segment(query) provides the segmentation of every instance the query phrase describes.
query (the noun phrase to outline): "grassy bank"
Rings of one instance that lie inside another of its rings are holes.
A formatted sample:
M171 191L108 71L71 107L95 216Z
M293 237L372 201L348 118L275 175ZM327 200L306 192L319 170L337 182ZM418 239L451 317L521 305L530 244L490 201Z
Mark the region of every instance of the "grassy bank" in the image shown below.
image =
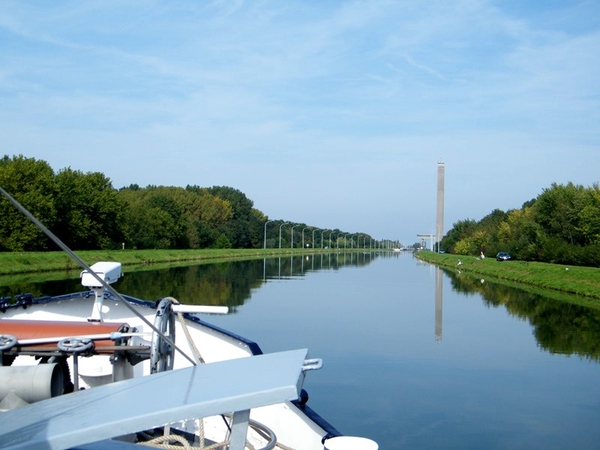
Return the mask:
M486 258L482 260L476 257L447 254L440 254L428 251L423 251L415 254L417 258L437 265L491 278L510 281L538 287L577 295L600 300L600 269L596 268L520 261L497 261L493 258Z
M86 264L91 265L98 261L119 261L125 266L151 265L169 263L215 262L221 260L231 260L248 259L311 253L331 252L333 250L317 249L312 250L300 249L275 249L213 249L191 250L126 250L104 251L81 251L75 252ZM66 254L60 250L55 252L8 252L0 253L0 275L10 275L34 273L57 271L79 271L80 267Z

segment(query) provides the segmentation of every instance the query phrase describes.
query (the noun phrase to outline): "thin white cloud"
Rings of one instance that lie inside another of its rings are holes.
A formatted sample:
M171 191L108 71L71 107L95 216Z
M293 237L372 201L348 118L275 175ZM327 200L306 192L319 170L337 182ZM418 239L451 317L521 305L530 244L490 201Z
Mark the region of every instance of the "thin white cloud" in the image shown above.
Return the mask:
M585 18L598 12L592 3L572 1L563 6L475 0L302 2L245 1L183 2L64 2L57 4L7 2L0 13L0 130L8 153L22 153L48 160L57 170L76 160L80 170L102 170L118 184L230 184L257 196L265 213L292 214L273 194L273 182L291 189L299 185L313 194L324 191L336 193L327 213L343 220L354 199L396 198L399 224L435 213L421 206L432 202L433 188L423 184L440 156L447 161L450 193L454 176L469 178L472 189L459 200L465 210L447 212L458 219L488 213L480 208L519 204L554 180L576 177L584 184L598 177L586 162L599 147L599 27ZM495 173L510 174L521 182L496 190L488 180ZM325 214L299 193L292 213ZM103 155L88 169L80 154ZM369 212L374 216L387 205L375 202ZM376 225L390 231L391 225Z

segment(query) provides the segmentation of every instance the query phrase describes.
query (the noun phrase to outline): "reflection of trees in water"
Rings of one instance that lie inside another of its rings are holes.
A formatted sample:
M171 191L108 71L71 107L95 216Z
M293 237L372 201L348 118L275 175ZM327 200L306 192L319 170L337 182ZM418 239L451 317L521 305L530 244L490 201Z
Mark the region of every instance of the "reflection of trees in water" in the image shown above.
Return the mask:
M600 360L600 311L575 304L549 298L543 294L529 292L505 285L486 282L482 283L481 279L465 274L458 275L452 271L444 270L451 280L453 290L466 294L481 294L486 305L496 307L504 306L510 314L528 321L533 327L533 332L540 347L551 353L568 354L576 354L591 360Z
M48 281L28 281L25 277L10 276L14 281L0 287L0 297L14 297L19 294L30 293L35 297L46 296L54 296L69 293L82 291L86 289L82 286L79 278L59 279Z
M345 265L363 266L371 261L373 256L358 254L344 257L337 254L320 254L316 255L302 255L289 257L222 262L218 263L177 267L127 274L115 287L119 291L132 296L152 300L165 296L172 296L183 303L228 306L234 310L250 297L253 289L259 288L266 280L278 278L303 276L307 272L315 270L336 269Z
M152 300L162 297L171 296L185 304L222 305L234 308L244 303L245 299L249 297L251 290L261 285L262 267L262 261L256 260L249 261L225 262L218 263L176 267L128 274L115 286L118 291L136 297Z
M330 270L337 270L342 267L347 266L351 266L360 267L368 265L374 259L381 256L381 254L369 252L341 252L337 253L323 253L281 257L262 260L264 263L264 269L263 278L282 278L302 276L306 273L311 271Z
M118 292L142 299L153 301L161 297L171 296L183 303L193 304L229 306L233 311L250 297L252 290L258 288L268 279L303 276L307 272L321 270L336 270L344 266L365 266L380 254L372 253L349 253L312 254L287 257L223 262L153 269L150 265L147 269L135 271L127 267L123 268L124 276L113 286ZM66 280L38 282L16 281L2 291L1 296L14 296L28 292L37 297L44 295L53 296L86 290L81 285L79 278L71 278Z

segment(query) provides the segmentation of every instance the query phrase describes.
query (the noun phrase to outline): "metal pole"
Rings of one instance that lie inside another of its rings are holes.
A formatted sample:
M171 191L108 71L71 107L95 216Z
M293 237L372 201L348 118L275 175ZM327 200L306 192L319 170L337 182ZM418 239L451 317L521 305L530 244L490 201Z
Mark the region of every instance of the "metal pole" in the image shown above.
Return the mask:
M294 225L293 227L292 225L291 234L291 248L293 248L294 247L293 242L293 238L294 234L293 234L295 226L296 227L300 225Z
M267 235L267 224L274 221L270 220L267 220L269 221L265 222L264 229L264 249L266 249Z
M305 227L302 231L302 246L303 250L305 248L304 231L308 228L310 227Z
M290 222L285 222L280 225L279 240L279 248L281 249L282 230L283 225L287 224Z

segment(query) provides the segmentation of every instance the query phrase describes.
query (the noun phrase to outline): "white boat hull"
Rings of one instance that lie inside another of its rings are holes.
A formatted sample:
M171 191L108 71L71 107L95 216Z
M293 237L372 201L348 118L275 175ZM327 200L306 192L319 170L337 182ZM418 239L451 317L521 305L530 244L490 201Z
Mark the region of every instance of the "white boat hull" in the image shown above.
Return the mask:
M335 429L307 407L296 402L286 400L275 404L256 407L251 410L249 419L262 423L275 433L278 442L297 450L323 449L323 438L340 435ZM196 348L203 365L244 358L251 358L262 353L257 344L212 326L200 320L197 316L178 314L183 321L175 320L175 345L192 359ZM27 320L41 324L52 321L86 323L95 304L95 296L84 293L79 295L57 297L28 305L8 308L0 317L0 323L13 320ZM92 357L78 357L76 369L74 365L75 358L68 357L70 374L78 373L77 384L80 389L92 390L114 382L113 367L109 355L96 355ZM126 323L137 332L130 342L132 346L147 346L151 344L152 330L141 318L135 315L119 301L107 294L102 303L102 320L104 324ZM227 430L221 415L203 418L202 423L198 422L198 416L171 426L198 436L201 428L206 437L212 441L219 441L226 438ZM156 311L152 303L124 297L150 324L155 322ZM146 360L131 367L128 377L139 379L150 375L150 362ZM173 361L173 370L178 371L193 366L189 360L176 352ZM29 365L38 364L38 360L33 356L22 355L16 358L12 365ZM256 448L262 448L266 442L256 433L248 433L249 439ZM230 375L222 382L235 384L244 378L244 372ZM171 387L167 385L163 387L167 393Z

